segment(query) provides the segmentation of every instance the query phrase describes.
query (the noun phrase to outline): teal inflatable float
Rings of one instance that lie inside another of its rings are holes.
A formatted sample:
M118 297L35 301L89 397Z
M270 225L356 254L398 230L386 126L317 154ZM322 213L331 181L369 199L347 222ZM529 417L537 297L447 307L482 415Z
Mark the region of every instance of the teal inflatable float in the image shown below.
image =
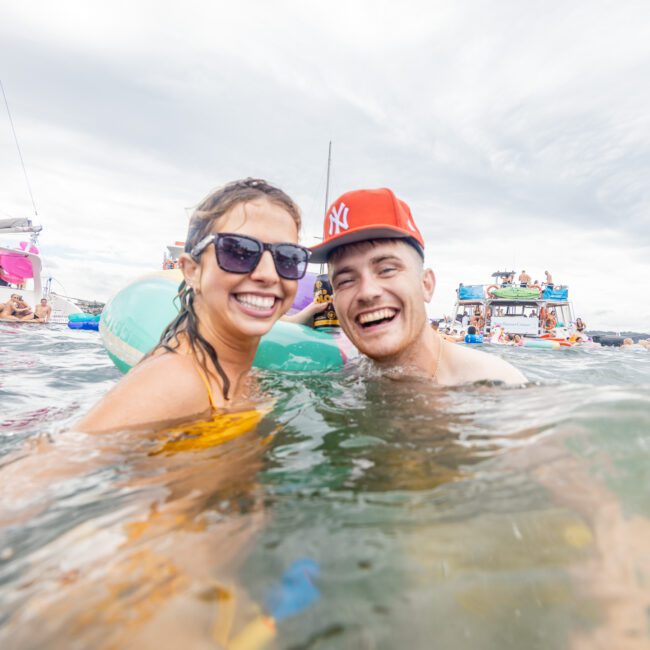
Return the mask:
M93 315L85 313L73 313L68 316L68 321L67 326L71 329L78 329L98 331L100 316L98 315Z
M107 353L119 370L125 373L157 344L164 329L177 315L177 307L174 300L182 277L179 270L167 270L149 274L124 287L105 305L99 325L100 334ZM262 337L253 365L260 368L284 371L319 371L340 369L350 356L354 354L353 348L343 335L312 330L311 328L279 321L268 334Z

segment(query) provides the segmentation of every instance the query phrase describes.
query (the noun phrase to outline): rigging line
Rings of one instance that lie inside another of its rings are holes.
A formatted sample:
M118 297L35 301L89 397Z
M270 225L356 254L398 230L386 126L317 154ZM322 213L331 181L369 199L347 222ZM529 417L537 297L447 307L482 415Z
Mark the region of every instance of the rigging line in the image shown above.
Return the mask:
M26 170L22 154L17 137L7 98L4 89L4 87L0 79L0 88L2 92L15 142L23 171L28 190L33 207L35 216L39 216L38 215L31 187Z

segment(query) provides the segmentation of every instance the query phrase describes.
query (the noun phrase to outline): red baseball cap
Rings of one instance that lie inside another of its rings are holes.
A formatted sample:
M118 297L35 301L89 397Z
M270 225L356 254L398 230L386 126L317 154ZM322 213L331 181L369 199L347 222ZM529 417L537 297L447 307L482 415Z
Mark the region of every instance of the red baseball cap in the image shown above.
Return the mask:
M312 254L309 262L324 263L335 248L351 243L374 239L399 238L407 238L423 256L424 240L413 220L410 209L405 202L397 198L393 192L386 188L371 190L357 190L345 193L331 205L325 215L323 231L323 242L311 248Z

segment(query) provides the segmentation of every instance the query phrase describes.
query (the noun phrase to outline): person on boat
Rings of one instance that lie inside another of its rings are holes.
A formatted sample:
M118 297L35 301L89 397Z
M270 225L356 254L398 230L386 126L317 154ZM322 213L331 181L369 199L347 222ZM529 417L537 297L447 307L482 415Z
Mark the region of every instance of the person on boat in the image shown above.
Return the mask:
M312 261L326 263L334 292L333 301L342 329L354 345L381 368L406 368L415 375L426 377L441 385L455 385L483 380L495 380L515 384L527 381L522 373L503 359L463 346L451 345L429 327L425 306L432 298L436 286L433 270L424 267L424 241L414 222L408 205L397 198L391 190L384 188L375 190L358 190L345 193L334 202L325 215L322 243L312 247Z
M13 294L12 299L13 315L19 320L32 320L34 317L34 312L24 300L22 296L18 294Z
M554 310L546 310L546 317L544 323L544 329L548 332L554 330L557 324L557 319L556 314Z
M123 430L151 430L177 423L210 418L222 408L240 403L247 396L247 379L260 339L290 307L296 295L298 281L307 271L310 250L297 244L301 222L299 208L287 194L263 180L249 178L229 183L207 196L194 211L190 221L184 252L178 262L184 278L178 290L179 314L163 331L159 344L114 387L74 428L88 433Z
M547 270L543 273L545 273L545 282L546 286L550 289L553 289L554 285L553 280L551 273Z
M11 298L8 302L4 303L0 303L0 319L7 320L18 320L14 315L14 309L12 300Z
M577 333L581 333L585 332L586 328L586 325L583 320L579 317L576 321L575 326Z
M471 321L471 325L473 325L479 332L483 330L485 324L485 320L483 316L481 308L478 306L476 306Z
M538 318L538 315L536 310L534 308L529 315L529 318Z
M36 306L34 313L34 318L42 322L49 322L52 313L52 309L48 302L46 298L41 298L39 305Z
M527 274L525 270L522 270L522 271L518 278L521 287L524 288L528 286L531 282L531 277Z

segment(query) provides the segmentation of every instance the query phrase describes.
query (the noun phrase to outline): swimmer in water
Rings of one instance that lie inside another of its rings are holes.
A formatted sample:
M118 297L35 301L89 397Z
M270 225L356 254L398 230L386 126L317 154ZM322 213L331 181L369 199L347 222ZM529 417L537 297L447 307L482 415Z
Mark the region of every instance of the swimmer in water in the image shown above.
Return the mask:
M178 261L184 278L178 291L179 315L166 327L159 344L110 391L91 411L76 424L75 429L88 432L158 428L176 423L209 418L220 408L231 405L245 396L246 380L261 338L290 307L296 294L298 281L307 271L309 250L298 244L301 221L299 208L284 192L262 180L248 178L227 184L205 198L194 212L190 221L184 252Z
M409 207L388 189L350 191L335 201L325 217L323 242L312 248L312 261L328 263L329 274L334 292L333 302L343 330L353 344L380 367L399 366L412 369L415 375L427 377L441 385L455 385L483 380L496 380L511 384L523 383L527 380L520 371L499 357L449 343L429 326L425 306L431 300L435 287L435 277L432 270L424 268L424 241L414 223Z

